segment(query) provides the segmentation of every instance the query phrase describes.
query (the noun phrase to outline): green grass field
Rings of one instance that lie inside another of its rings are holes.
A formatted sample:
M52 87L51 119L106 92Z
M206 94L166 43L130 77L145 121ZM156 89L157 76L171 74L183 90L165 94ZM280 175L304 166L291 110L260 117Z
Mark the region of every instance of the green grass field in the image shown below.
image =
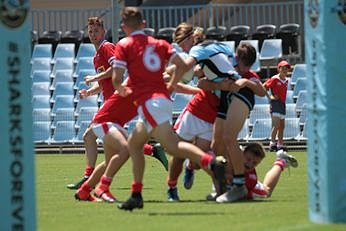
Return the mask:
M116 204L81 202L74 199L74 191L66 189L66 184L79 180L84 168L84 155L76 154L45 155L41 154L36 155L37 228L43 231L50 230L95 230L99 231L108 230L202 230L249 230L258 231L325 230L341 231L346 229L346 225L320 225L312 223L308 220L307 203L307 165L305 152L291 153L297 156L300 165L297 169L285 170L278 185L271 198L262 200L227 204L218 204L205 201L205 196L211 191L211 183L209 178L202 170L197 173L194 186L191 190L184 190L181 178L178 185L180 197L182 201L178 203L171 203L166 201L166 186L165 182L167 174L159 162L150 157L146 157L146 169L143 194L144 200L144 209L131 212L122 211L116 208ZM126 200L130 194L130 187L132 175L129 161L114 178L112 185L112 193L121 201ZM269 153L258 169L258 176L262 179L274 160L274 153ZM103 155L99 155L99 160L103 160Z

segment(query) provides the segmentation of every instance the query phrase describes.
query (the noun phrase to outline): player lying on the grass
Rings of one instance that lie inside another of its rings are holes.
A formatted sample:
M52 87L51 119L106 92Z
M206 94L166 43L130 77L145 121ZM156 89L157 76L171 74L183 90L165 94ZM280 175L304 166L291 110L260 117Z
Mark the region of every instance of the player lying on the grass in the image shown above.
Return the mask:
M132 133L128 139L128 145L133 165L133 180L131 188L131 195L129 199L123 203L119 204L118 208L125 210L132 210L136 208L143 208L142 190L143 186L143 179L145 164L145 160L142 153L143 146L151 136L159 142L166 149L169 154L182 158L189 158L193 161L199 164L213 177L217 177L220 183L220 187L225 184L223 176L225 159L221 158L215 159L192 144L186 142L180 141L174 132L170 124L172 117L172 103L170 99L170 94L174 89L184 73L189 69L184 62L168 42L148 36L141 31L142 15L138 8L134 7L125 7L122 11L122 28L127 36L117 44L116 53L117 60L113 69L113 83L120 94L124 96L129 95L134 98L138 111L139 119ZM166 85L164 81L163 74L168 61L177 66L171 81ZM128 81L124 87L122 78L126 70L128 71Z
M104 39L105 31L103 20L97 17L90 17L88 20L88 35L91 43L95 46L96 52L93 59L96 75L89 75L84 78L85 82L88 86L94 82L96 83L89 88L80 90L80 101L92 95L102 92L104 101L105 101L113 95L114 89L111 78L112 74L112 68L111 66L115 59L114 53L115 45L109 42ZM68 184L66 188L73 189L78 189L91 175L95 168L97 157L97 144L96 140L97 138L93 132L90 125L83 134L83 138L85 146L86 165L83 178L79 182L72 184ZM146 155L152 155L162 163L167 170L168 167L166 156L160 155L154 155L158 153L155 149L154 152L147 152Z
M245 172L245 184L247 188L248 194L241 199L246 199L265 198L270 197L279 181L281 174L284 170L286 168L291 166L295 168L298 166L298 162L295 157L282 150L281 150L276 153L277 157L273 164L271 168L266 174L262 184L258 179L256 171L256 168L261 162L265 156L265 152L261 144L257 143L250 143L243 147L242 146L243 151ZM207 200L216 200L216 202L223 203L231 202L225 194L217 197L216 192L213 192L207 196Z

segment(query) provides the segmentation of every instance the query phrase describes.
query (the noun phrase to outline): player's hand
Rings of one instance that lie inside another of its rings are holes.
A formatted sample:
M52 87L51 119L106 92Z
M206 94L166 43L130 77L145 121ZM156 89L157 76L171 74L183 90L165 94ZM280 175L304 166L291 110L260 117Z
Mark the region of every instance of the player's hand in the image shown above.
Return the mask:
M94 80L94 76L93 76L87 75L89 76L85 76L84 79L84 80L87 86L91 86L90 85Z
M215 88L214 83L210 81L205 77L201 78L200 78L198 82L197 87L198 87L204 90L209 91L215 90Z
M131 94L132 93L132 89L126 86L122 85L121 84L118 90L117 90L120 96L125 97Z
M88 93L86 89L83 89L79 91L79 95L80 99L84 99L88 97Z

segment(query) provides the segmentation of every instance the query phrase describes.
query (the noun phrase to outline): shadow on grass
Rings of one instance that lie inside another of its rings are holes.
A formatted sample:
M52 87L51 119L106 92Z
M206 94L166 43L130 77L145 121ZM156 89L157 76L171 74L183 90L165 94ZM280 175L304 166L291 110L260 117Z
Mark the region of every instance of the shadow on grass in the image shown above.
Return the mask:
M148 215L151 216L195 216L197 215L202 216L219 215L224 215L227 213L221 212L149 212Z

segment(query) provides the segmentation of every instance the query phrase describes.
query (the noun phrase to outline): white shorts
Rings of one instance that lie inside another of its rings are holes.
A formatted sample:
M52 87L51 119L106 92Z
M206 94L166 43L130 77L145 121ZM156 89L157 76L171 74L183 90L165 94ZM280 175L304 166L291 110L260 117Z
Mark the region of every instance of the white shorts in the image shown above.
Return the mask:
M190 112L191 111L184 110L179 116L176 121L174 127L176 133L177 133L179 137L187 141L192 141L197 138L201 138L210 141L212 140L213 124L205 121L197 117Z
M126 139L128 135L126 129L125 129L119 125L115 123L109 122L105 122L107 123L97 123L91 124L92 129L95 134L98 138L103 140L104 136L108 134L108 132L114 129L118 130L119 131L123 134Z
M257 183L255 187L251 190L252 191L248 193L252 195L249 196L253 198L251 199L262 198L266 198L270 196L265 188L265 187L261 182L257 181Z
M165 97L155 97L150 99L149 99L142 105L138 107L138 121L143 123L149 134L152 130L152 129L161 124L167 122L167 121L171 123L172 121L172 101L168 99Z
M273 117L277 117L282 120L285 119L285 115L277 112L273 112L272 115Z

